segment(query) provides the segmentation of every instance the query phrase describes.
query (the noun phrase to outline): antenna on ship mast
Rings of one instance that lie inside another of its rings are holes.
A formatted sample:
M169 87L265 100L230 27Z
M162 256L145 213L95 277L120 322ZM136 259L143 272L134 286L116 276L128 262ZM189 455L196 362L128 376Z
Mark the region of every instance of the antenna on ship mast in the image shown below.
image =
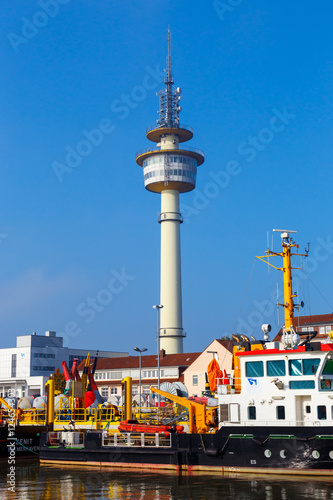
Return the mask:
M274 252L268 249L265 256L257 256L257 258L268 264L270 266L278 270L283 271L284 281L284 303L279 303L279 299L277 296L277 307L281 306L284 307L285 319L285 323L283 327L282 340L285 348L293 348L298 342L298 337L294 329L294 310L304 306L304 302L295 305L294 300L297 296L297 293L293 293L292 286L292 277L291 273L292 269L302 269L303 265L303 257L308 257L308 252L306 249L304 254L299 253L299 245L296 244L290 236L290 234L296 234L298 231L290 230L273 229L273 232L277 232L281 233L282 245L282 252ZM276 267L267 260L270 256L280 256L283 260L283 267ZM301 259L301 267L291 267L291 256L299 256ZM296 247L296 252L291 254L291 249Z

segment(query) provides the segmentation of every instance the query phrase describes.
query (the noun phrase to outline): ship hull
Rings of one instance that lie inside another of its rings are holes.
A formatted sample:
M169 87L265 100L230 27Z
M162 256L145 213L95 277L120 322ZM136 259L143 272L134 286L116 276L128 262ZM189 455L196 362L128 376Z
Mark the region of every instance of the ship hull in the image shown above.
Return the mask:
M40 437L42 432L46 430L46 426L26 425L17 425L11 428L4 426L0 426L0 461L20 458L37 458L39 451Z
M182 471L198 471L215 472L220 474L229 473L315 474L320 475L331 475L333 471L333 438L332 427L320 427L320 433L310 428L292 428L284 429L251 427L243 428L228 428L221 429L217 434L171 434L170 447L160 447L150 448L142 446L103 446L102 441L102 433L98 431L86 433L84 445L81 449L75 449L64 446L52 447L47 444L46 433L42 435L40 451L41 462L45 464L81 465L104 467L130 467L144 469L160 469Z

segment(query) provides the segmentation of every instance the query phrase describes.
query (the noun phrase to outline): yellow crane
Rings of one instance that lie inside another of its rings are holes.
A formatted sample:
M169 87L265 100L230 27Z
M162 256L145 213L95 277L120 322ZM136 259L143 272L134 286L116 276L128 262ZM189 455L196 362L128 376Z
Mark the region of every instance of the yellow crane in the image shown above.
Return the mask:
M217 407L208 407L204 404L189 400L189 399L168 393L152 387L150 392L158 394L188 409L189 413L189 433L197 433L202 434L214 432L218 431L217 418Z

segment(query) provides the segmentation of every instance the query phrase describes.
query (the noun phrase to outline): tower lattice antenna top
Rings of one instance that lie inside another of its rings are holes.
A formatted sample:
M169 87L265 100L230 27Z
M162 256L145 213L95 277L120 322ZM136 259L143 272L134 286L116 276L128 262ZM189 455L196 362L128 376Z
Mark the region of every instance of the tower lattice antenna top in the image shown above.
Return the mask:
M158 93L160 100L159 118L157 121L157 127L171 127L169 128L179 127L179 113L182 109L179 105L181 91L180 87L176 89L173 87L174 81L172 74L171 53L171 34L169 29L168 31L168 50L167 61L166 76L164 82L166 86L164 90L162 90Z
M168 84L173 85L174 81L172 75L171 56L171 33L169 29L168 32L168 46L167 65L166 73L167 73L165 80L165 84L168 85Z

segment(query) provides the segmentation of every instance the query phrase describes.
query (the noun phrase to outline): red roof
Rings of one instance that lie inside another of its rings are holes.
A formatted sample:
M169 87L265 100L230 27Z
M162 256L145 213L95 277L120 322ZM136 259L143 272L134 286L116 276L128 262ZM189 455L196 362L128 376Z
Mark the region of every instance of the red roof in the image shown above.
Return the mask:
M104 380L97 380L95 384L99 387L106 386L119 386L122 384L121 379L119 379L113 380L108 379ZM162 377L160 378L160 382L161 384L165 382L173 383L174 382L183 382L184 384L183 375L179 376L181 377L174 377L170 378ZM141 381L142 386L156 386L158 382L157 378L153 378L149 379L144 378ZM131 379L133 384L137 384L139 381L139 377Z
M231 340L222 340L216 339L219 344L221 345L230 352L232 353L233 352L233 348L234 342Z
M96 370L110 370L132 368L139 368L139 356L127 356L129 357L109 358L98 358L97 363ZM182 367L187 367L194 362L201 353L181 353L179 354L166 354L164 357L160 356L160 368L173 366ZM142 368L153 368L157 366L157 354L153 355L141 355L141 364ZM83 370L85 362L83 360L78 367L79 372ZM93 358L90 362L90 368L93 364Z
M323 314L321 315L315 315L299 316L294 318L295 322L294 327L296 329L300 326L314 326L314 327L322 325L333 325L333 314ZM276 341L280 340L282 332L282 328L273 340ZM326 334L317 335L317 338L326 338L328 334L324 333Z

